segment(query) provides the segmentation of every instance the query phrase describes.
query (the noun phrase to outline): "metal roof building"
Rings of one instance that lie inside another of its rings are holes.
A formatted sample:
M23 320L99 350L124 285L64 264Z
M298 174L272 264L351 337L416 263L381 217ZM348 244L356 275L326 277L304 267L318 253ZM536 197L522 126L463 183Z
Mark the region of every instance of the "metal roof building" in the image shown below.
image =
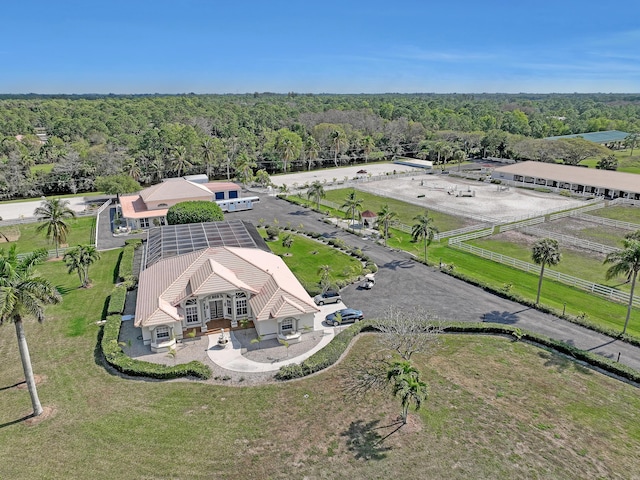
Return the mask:
M640 175L606 170L600 170L588 168L540 162L527 161L524 162L497 168L492 173L492 178L508 182L516 186L545 187L557 190L567 190L578 194L600 196L613 199L618 197L640 200Z
M623 142L628 137L629 133L616 130L612 130L608 131L604 131L585 133L557 136L546 137L545 140L553 140L573 138L583 138L589 141L600 144L611 144Z

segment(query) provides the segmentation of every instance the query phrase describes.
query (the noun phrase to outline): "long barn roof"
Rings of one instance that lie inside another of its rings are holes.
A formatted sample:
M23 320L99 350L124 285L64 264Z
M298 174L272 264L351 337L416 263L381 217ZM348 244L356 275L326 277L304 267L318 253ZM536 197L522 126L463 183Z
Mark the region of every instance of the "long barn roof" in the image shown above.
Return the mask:
M571 138L576 138L580 137L592 142L600 144L621 141L623 141L630 133L616 130L611 130L609 131L604 131L584 133L556 136L546 137L547 140L553 140Z
M494 170L494 179L496 173L502 172L511 174L582 185L622 191L634 193L640 193L640 175L636 174L605 170L600 170L589 168L531 161L527 161L502 167L499 167Z

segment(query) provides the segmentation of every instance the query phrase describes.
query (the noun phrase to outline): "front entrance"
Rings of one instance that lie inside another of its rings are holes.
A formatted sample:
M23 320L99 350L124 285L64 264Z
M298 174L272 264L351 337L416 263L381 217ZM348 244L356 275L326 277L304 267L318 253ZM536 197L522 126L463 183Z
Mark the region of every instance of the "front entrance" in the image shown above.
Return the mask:
M216 299L218 300L213 300L209 302L210 314L210 320L220 319L224 317L223 307L223 303L222 299Z

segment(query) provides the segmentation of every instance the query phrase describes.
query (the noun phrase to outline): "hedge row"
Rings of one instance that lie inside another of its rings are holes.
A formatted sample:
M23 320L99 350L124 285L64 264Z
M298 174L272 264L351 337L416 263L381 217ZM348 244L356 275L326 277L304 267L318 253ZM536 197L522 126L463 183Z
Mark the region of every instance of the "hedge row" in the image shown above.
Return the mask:
M124 311L127 291L126 289L120 286L114 288L111 293L109 300L107 311L107 315L120 315Z
M123 249L119 264L118 275L120 281L123 281L128 278L133 277L133 264L135 249L135 247L131 245L126 245Z
M281 367L275 377L277 380L289 380L303 377L324 369L336 363L354 338L363 331L370 331L373 329L367 321L355 323L348 328L343 330L334 337L329 344L305 360L300 364L293 364Z
M447 322L443 328L444 332L453 333L510 335L516 340L524 340L541 347L549 349L568 356L609 373L635 382L640 383L640 372L617 362L597 354L582 350L560 341L538 334L522 330L514 326L493 323ZM364 331L376 331L369 322L359 322L341 332L323 349L316 353L300 364L293 364L282 367L276 375L278 380L289 380L306 376L335 364L347 348L355 336Z
M202 379L208 379L211 375L211 369L199 361L192 361L188 363L172 366L168 366L132 359L123 352L118 340L121 324L121 320L120 316L108 316L103 329L101 343L101 348L105 359L108 364L121 373L132 376L137 376L158 379L171 379L183 377L194 377Z
M491 293L501 297L518 303L541 312L550 314L586 328L640 347L640 338L627 334L622 335L619 331L591 322L586 318L563 314L555 309L541 304L536 304L531 300L508 291L503 290L452 269L441 269L442 272L471 284Z

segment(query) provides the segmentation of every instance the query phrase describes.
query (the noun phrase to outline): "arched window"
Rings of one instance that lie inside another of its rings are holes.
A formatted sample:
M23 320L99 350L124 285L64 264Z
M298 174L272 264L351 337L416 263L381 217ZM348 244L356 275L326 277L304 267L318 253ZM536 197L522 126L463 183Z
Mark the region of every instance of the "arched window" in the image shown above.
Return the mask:
M187 325L197 323L199 323L198 309L197 300L192 298L185 301L185 317Z
M168 207L168 204L164 203L161 203L159 204L158 205L159 208L164 208Z
M248 314L248 308L247 297L244 292L240 292L236 294L236 317L246 317Z

